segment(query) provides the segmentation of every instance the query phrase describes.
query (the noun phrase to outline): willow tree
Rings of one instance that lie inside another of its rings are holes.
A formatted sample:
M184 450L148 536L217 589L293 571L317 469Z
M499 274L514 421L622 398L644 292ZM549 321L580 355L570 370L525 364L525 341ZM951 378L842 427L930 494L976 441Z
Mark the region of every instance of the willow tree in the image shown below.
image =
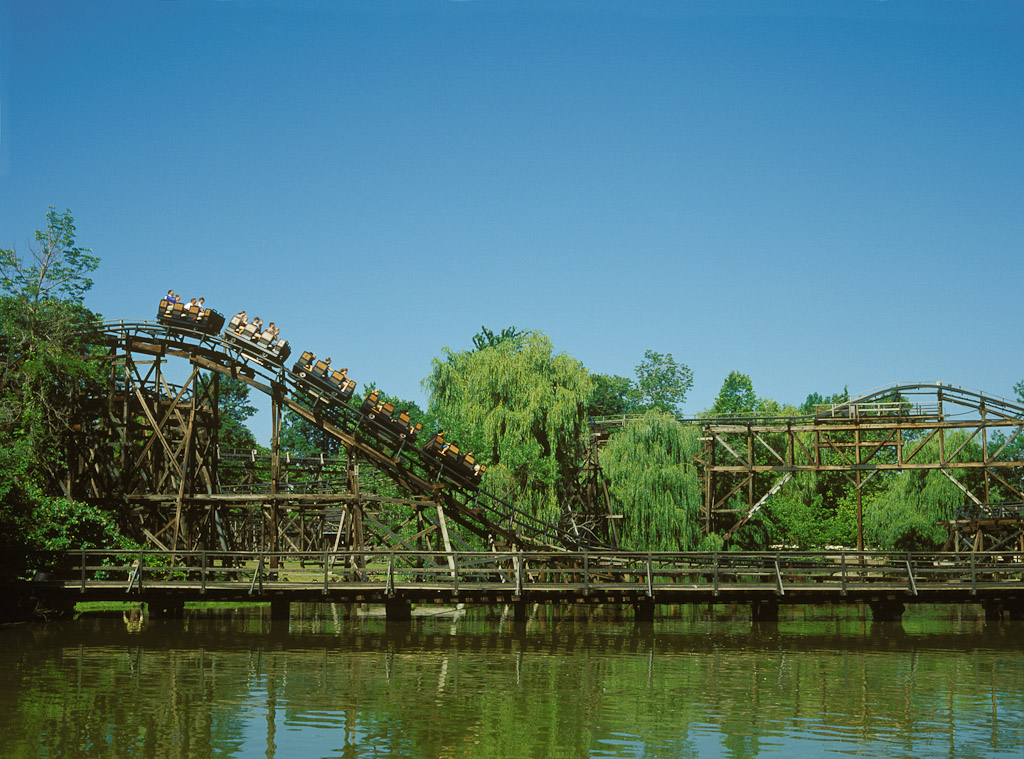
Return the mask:
M565 353L555 354L549 338L539 331L528 331L485 344L472 351L453 351L445 347L443 356L433 360L431 373L423 382L429 393L429 411L443 428L446 438L487 465L483 487L496 495L510 499L521 509L545 520L557 519L562 504L575 485L575 472L584 455L588 437L586 410L593 384L583 364Z
M681 425L669 414L652 410L632 421L612 437L600 456L601 465L608 482L613 504L623 516L620 526L622 548L634 550L684 551L718 548L720 543L715 536L704 536L701 529L700 510L702 492L700 479L692 460L700 445L698 427Z

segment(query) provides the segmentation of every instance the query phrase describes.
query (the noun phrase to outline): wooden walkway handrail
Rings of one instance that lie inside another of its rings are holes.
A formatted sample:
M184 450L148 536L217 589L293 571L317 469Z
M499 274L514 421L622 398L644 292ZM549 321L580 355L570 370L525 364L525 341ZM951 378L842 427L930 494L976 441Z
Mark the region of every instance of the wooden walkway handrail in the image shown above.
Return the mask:
M635 591L651 599L667 590L701 589L716 597L729 590L762 588L780 597L811 588L846 595L853 589L867 586L893 588L914 596L953 584L976 595L980 586L998 583L1013 587L1024 585L1024 551L990 554L885 552L873 551L776 552L626 552L622 551L540 552L527 551L499 552L330 551L299 553L207 551L128 551L88 549L68 553L65 571L59 575L61 587L80 590L116 585L128 596L170 587L183 591L193 587L198 596L233 587L244 588L249 596L260 597L269 590L317 589L326 597L333 589L359 587L381 588L390 598L402 588L431 586L457 593L481 587L500 586L519 596L532 589L573 588L584 594L615 589Z

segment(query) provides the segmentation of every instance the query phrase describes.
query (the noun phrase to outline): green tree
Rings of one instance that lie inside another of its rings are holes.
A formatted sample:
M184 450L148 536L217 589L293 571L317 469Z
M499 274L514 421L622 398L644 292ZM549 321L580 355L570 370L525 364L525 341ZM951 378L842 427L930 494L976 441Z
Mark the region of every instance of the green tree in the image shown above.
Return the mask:
M718 548L720 544L716 536L704 537L700 517L702 486L693 459L700 446L700 429L694 425L683 426L668 413L652 410L630 422L611 439L600 455L601 465L607 479L614 506L624 517L619 525L622 547L630 550L681 551Z
M47 228L35 231L34 244L29 245L32 263L23 261L13 248L8 250L0 249L0 286L9 294L22 300L31 307L53 300L80 305L85 294L94 284L88 275L98 267L99 258L93 255L91 250L75 245L76 225L69 209L60 214L51 206L46 216Z
M28 246L31 260L23 260L13 248L0 250L0 404L0 548L0 572L8 577L22 575L28 568L45 566L45 556L68 546L89 544L117 534L109 517L95 509L60 496L60 486L75 433L77 397L94 394L98 380L94 363L88 359L96 316L83 306L82 299L93 283L88 275L96 269L99 259L75 243L75 224L70 212L59 213L51 208L46 217L46 229L37 231Z
M851 485L835 494L821 487L822 480L830 479L816 473L797 473L782 490L770 499L763 511L771 542L797 547L806 550L822 549L830 545L852 546L856 544L856 506L855 493Z
M341 449L340 441L335 437L291 410L285 409L282 415L280 442L282 450L298 456L313 456L322 454L328 456L339 456Z
M812 414L816 413L819 407L828 406L844 403L849 400L849 395L848 388L844 386L844 390L840 393L836 393L828 396L824 396L817 392L813 392L808 395L799 409L801 414Z
M65 458L63 447L72 429L72 395L85 392L96 380L95 366L86 358L89 351L89 330L97 318L82 305L81 298L93 283L87 275L97 268L98 258L74 244L74 223L69 211L59 214L51 208L47 216L47 228L36 232L34 241L28 245L32 262L24 262L14 249L0 250L0 325L0 435L21 441L28 457L28 473L57 480Z
M964 492L940 470L910 470L901 472L890 480L884 489L873 495L864 505L864 524L866 541L878 548L894 550L936 550L942 547L948 535L946 522L953 518L957 509L965 500ZM946 435L945 444L947 450L960 450L956 457L957 462L981 460L981 447L961 431L955 431ZM948 473L974 491L980 489L980 470L950 468ZM939 440L934 438L926 443L915 457L917 463L934 463L939 461Z
M1007 460L1024 462L1024 434L1018 434L1009 444L1001 455ZM1024 492L1024 465L1007 471L1006 476L1009 484L1019 492ZM1007 435L1003 432L993 436L993 441L990 445L990 450L998 450L1007 439ZM1024 406L1024 379L1014 385L1017 401ZM1006 495L1007 500L1019 500L1014 495Z
M488 466L483 487L514 502L524 511L552 521L558 517L559 505L574 486L575 468L582 459L589 438L585 412L594 385L580 362L565 353L555 354L550 341L542 332L525 332L475 351L453 351L445 347L443 356L433 360L431 374L423 381L430 398L428 408L450 439Z
M219 413L218 444L223 448L254 450L257 446L256 438L245 423L258 412L249 399L251 387L243 381L222 375L219 379Z
M750 376L737 371L731 371L726 377L713 405L707 414L713 417L737 415L750 415L755 413L758 407L758 400Z
M635 398L637 407L642 410L655 410L677 414L693 384L693 373L686 365L676 362L671 353L661 354L652 350L646 350L643 361L635 367L636 377L634 388Z
M594 389L587 410L588 415L593 417L608 416L613 416L638 413L639 409L637 405L635 390L630 379L616 375L590 374Z
M472 337L472 341L476 350L480 351L489 347L493 347L507 340L513 340L522 334L515 326L506 327L501 332L496 334L485 326L481 326L481 331Z

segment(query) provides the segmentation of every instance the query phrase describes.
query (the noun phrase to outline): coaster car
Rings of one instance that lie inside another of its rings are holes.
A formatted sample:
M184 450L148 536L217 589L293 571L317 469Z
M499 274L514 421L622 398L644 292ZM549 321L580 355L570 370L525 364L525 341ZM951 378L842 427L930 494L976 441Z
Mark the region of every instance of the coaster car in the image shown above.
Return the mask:
M389 437L403 441L414 441L422 428L422 424L412 422L407 412L402 410L396 414L392 403L380 401L378 391L371 391L366 397L360 407L360 411L372 431L382 432Z
M243 354L256 360L261 363L269 362L279 364L284 364L291 352L291 348L287 341L279 340L272 336L266 331L258 332L254 323L242 325L240 317L236 315L229 323L224 335L225 342L240 350Z
M353 380L349 379L345 370L340 371L332 370L325 361L317 360L315 354L310 351L304 351L293 367L293 372L298 376L308 381L313 388L318 392L316 397L326 399L327 393L337 398L341 402L347 402L353 394L356 384Z
M197 307L192 307L188 304L174 303L162 298L159 305L157 316L158 321L171 327L187 329L213 335L220 331L224 324L224 316L214 309L204 309Z
M487 466L477 463L472 453L462 453L456 444L445 441L442 433L438 433L432 437L421 450L421 458L431 467L437 469L439 477L445 478L463 488L474 490L479 488L481 477Z

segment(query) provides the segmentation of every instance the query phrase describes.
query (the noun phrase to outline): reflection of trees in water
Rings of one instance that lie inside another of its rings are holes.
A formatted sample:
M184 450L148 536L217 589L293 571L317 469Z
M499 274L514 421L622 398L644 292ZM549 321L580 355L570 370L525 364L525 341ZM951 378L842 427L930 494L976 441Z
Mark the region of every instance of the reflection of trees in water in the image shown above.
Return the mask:
M184 623L149 621L141 632L129 635L119 617L8 635L9 665L0 676L0 728L10 757L79 756L149 756L169 757L327 755L478 756L579 756L599 751L694 757L710 742L731 757L749 757L801 724L812 725L832 739L875 742L955 741L961 750L984 754L995 739L1005 747L1024 743L1024 666L1010 624L968 626L969 635L948 620L901 635L899 626L846 630L823 619L754 628L736 618L705 622L698 611L644 629L575 611L540 614L523 630L499 618L462 620L455 635L445 621L387 627L380 618L351 618L330 607L300 607L287 628L271 625L266 609L250 615L190 614ZM977 732L964 738L963 725L977 724ZM989 744L976 743L987 728Z

